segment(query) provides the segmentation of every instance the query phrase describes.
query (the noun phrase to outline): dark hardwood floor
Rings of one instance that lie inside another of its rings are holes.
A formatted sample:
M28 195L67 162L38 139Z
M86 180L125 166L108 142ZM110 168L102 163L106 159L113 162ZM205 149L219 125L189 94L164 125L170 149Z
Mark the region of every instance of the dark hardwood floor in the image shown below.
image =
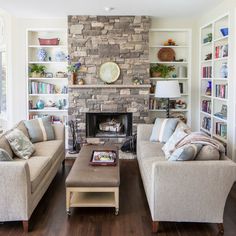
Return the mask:
M40 236L101 236L127 236L131 235L138 236L143 236L156 235L151 233L151 218L139 171L137 162L134 160L122 160L121 165L120 207L120 215L115 217L113 208L81 208L73 209L71 217L67 218L65 207L65 188L64 183L71 166L67 164L64 172L60 170L46 193L33 214L30 221L31 227L31 232L24 235L21 222L9 222L0 225L0 236L7 236L31 235ZM188 223L161 222L159 236L171 236L175 235L182 236L210 236L217 235L217 224ZM232 189L227 201L224 218L225 232L226 236L236 236L236 183Z

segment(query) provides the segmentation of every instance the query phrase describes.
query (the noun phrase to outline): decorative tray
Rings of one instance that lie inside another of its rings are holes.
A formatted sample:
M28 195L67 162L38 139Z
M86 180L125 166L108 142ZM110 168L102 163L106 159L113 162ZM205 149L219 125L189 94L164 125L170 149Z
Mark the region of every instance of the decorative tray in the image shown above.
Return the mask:
M94 150L92 154L91 159L89 164L95 166L115 166L117 163L117 155L116 151L112 150Z

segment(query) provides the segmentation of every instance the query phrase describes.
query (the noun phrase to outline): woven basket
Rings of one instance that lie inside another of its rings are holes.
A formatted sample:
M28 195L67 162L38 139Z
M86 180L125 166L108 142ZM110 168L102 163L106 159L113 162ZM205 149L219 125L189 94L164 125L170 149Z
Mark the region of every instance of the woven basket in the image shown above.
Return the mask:
M58 45L60 40L59 38L55 38L47 39L38 38L40 46L41 45Z

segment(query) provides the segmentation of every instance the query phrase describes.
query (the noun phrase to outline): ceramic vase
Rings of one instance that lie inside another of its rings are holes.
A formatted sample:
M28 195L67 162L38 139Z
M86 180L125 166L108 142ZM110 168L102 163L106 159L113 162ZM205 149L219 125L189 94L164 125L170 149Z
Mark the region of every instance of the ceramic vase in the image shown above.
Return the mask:
M37 57L39 61L46 61L47 55L47 51L44 49L42 48L38 50Z
M220 70L220 74L221 78L227 78L228 76L228 68L227 63L223 63Z
M77 84L77 74L78 73L74 72L72 74L72 84L75 85Z
M41 99L37 101L36 106L37 109L44 109L45 104L43 100L42 101Z

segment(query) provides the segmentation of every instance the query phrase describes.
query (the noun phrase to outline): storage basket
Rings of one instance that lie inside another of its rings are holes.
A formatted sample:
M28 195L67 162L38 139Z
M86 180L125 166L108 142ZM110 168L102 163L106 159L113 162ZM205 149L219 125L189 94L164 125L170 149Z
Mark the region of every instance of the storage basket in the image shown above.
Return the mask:
M40 46L41 45L58 45L60 40L59 38L54 38L48 39L38 38Z

